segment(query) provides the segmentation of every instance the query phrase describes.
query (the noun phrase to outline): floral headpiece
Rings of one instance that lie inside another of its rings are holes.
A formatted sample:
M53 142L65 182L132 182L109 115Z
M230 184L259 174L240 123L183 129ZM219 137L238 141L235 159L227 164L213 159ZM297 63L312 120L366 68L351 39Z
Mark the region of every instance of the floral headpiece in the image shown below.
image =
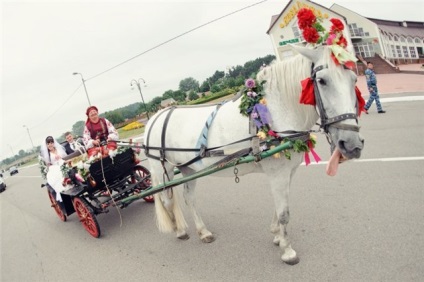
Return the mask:
M322 19L315 16L312 10L305 8L299 10L297 15L299 28L302 30L302 34L306 42L313 44L328 44L332 50L332 58L337 65L342 64L349 68L352 68L357 60L355 56L350 53L345 49L347 45L347 41L343 35L344 25L339 19L332 18L329 22L333 23L329 32L321 25Z

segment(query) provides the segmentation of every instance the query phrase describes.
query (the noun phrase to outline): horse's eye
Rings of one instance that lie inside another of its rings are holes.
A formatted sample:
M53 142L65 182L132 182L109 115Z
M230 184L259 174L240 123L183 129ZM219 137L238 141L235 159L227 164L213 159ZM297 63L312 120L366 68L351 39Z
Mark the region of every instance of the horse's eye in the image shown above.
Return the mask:
M320 78L316 80L318 81L318 83L322 85L326 85L326 81L324 79Z

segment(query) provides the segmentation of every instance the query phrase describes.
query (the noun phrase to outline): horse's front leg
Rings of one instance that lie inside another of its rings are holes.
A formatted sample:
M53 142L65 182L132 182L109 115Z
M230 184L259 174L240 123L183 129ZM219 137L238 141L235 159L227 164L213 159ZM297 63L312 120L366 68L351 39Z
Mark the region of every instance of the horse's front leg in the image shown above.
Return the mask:
M289 194L291 179L298 166L293 167L291 166L286 166L277 174L270 177L271 187L276 209L271 226L271 232L275 234L274 241L273 239L274 244L279 245L282 251L282 255L281 258L285 263L293 265L298 263L299 259L296 253L292 248L287 231L287 226L290 220L289 203Z
M210 243L214 241L215 239L214 235L207 229L200 215L197 210L196 206L195 191L196 180L194 180L184 184L184 191L183 193L185 201L193 217L195 223L196 229L200 239L205 243Z

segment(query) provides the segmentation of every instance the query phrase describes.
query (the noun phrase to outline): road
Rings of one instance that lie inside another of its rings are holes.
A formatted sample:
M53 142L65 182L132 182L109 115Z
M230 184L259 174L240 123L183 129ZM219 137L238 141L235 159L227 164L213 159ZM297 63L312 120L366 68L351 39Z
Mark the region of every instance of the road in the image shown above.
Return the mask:
M9 282L16 281L186 281L422 281L424 274L424 138L423 115L424 101L387 102L384 106L387 113L383 115L372 112L361 117L361 131L366 141L362 159L340 165L338 176L330 177L325 174L325 165L301 166L294 179L290 197L291 219L288 230L294 248L300 257L300 263L294 266L283 264L279 248L273 245L269 227L273 211L271 195L263 175L254 174L241 177L239 184L235 184L233 178L206 177L199 179L198 203L205 221L211 231L218 236L212 244L202 244L196 235L191 218L186 212L190 228L191 240L181 242L172 235L159 233L154 223L154 206L141 200L122 210L111 209L109 213L97 216L102 232L101 238L95 240L83 228L74 213L66 222L60 222L51 207L44 188L40 188L42 181L37 167L20 169L19 174L6 178L8 189L0 195L1 221L1 281ZM325 161L329 156L329 149L323 136L319 135L317 151ZM385 95L391 99L397 95Z

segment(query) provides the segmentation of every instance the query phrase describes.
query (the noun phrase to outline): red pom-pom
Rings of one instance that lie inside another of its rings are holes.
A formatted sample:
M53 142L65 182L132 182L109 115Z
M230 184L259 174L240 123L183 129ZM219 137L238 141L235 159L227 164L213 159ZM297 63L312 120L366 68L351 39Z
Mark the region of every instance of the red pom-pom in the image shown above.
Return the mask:
M333 24L331 28L330 33L341 32L344 28L344 26L342 22L338 19L333 18L331 19L330 20L332 24Z
M298 21L298 25L300 29L303 29L307 27L311 27L316 21L316 18L311 9L303 8L299 10L297 15Z
M305 27L302 34L306 42L311 43L316 43L319 39L320 36L319 35L316 29L312 27Z

